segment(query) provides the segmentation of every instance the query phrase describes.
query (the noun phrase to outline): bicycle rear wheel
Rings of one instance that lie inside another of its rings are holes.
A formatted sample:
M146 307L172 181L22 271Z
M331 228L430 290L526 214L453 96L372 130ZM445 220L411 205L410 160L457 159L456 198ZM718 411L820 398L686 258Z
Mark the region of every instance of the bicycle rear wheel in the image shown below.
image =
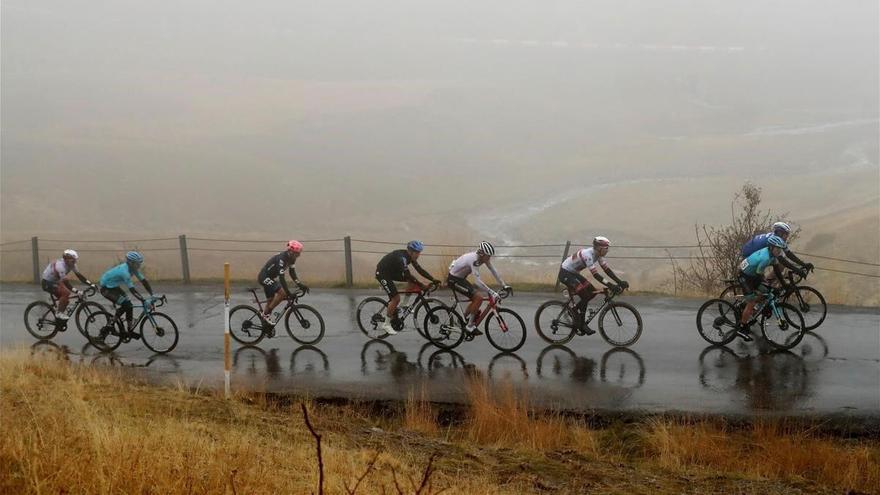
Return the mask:
M440 299L434 298L426 298L423 303L416 306L413 312L413 324L417 331L423 338L427 339L427 336L424 330L423 323L422 312L426 312L433 308L433 307L446 305Z
M800 286L782 301L788 303L796 307L800 312L806 326L804 330L808 331L816 329L823 323L827 313L827 304L822 294L817 290L811 287L805 286ZM788 320L791 325L797 325L796 317L794 320Z
M464 328L465 326L463 318L454 310L445 306L438 306L430 310L425 316L423 327L428 338L434 345L443 349L450 349L454 348L460 344L464 337Z
M325 330L325 326L323 318L317 310L310 306L301 304L297 304L292 306L285 316L285 325L287 332L292 339L301 344L308 345L313 345L319 342L324 335Z
M388 335L382 327L387 318L387 307L388 303L385 299L378 297L368 297L359 304L356 313L358 325L361 331L370 339L385 339Z
M619 347L627 347L635 343L640 337L643 327L641 317L639 313L632 305L622 302L611 302L604 308L598 316L598 325L599 331L602 336L609 344ZM612 318L606 318L609 314Z
M547 301L540 306L536 312L534 322L539 336L545 341L551 344L560 345L564 344L570 341L575 334L573 318L568 309L568 305L561 301Z
M732 341L736 336L736 331L738 318L738 314L734 306L731 302L721 299L713 299L706 302L699 308L696 319L697 328L701 336L708 342L713 345L725 345Z
M240 305L233 308L230 313L229 320L230 333L233 339L242 344L247 345L255 345L261 341L265 335L263 325L263 321L257 310L250 306L246 305Z
M761 315L760 324L765 340L772 346L778 349L786 350L791 349L801 342L803 337L805 324L801 313L793 305L785 303L781 303L776 305L779 314L768 317Z
M176 324L168 315L154 311L141 321L140 328L142 339L146 347L155 352L160 354L164 354L171 351L176 347L179 336Z
M40 340L48 340L55 336L59 330L55 312L53 307L48 303L41 301L36 301L28 305L24 313L24 321L27 331L36 338Z
M497 314L489 316L486 320L484 327L485 333L491 345L500 351L509 353L514 352L522 347L526 339L526 328L523 320L518 314L511 310L504 308L497 308Z
M75 313L75 321L77 328L84 337L88 338L85 329L85 322L90 318L93 313L100 311L105 311L105 309L100 303L89 301L87 301L80 304Z
M103 352L109 352L114 350L120 346L122 342L121 333L119 326L124 325L121 321L117 322L112 314L106 311L95 311L85 322L85 333L89 341L94 347Z

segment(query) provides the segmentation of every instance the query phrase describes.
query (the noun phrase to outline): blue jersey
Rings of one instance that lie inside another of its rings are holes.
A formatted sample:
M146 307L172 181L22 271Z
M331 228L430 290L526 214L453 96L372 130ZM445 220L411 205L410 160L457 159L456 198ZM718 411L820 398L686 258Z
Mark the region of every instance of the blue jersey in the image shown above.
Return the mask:
M100 286L107 288L115 288L123 284L129 288L135 287L132 281L132 275L143 281L145 278L141 272L137 271L133 274L130 272L128 264L124 262L110 269L103 274L100 279Z
M771 233L759 234L748 241L742 248L741 253L743 258L747 258L756 252L769 246L768 239L775 234Z
M756 251L741 262L740 267L741 272L749 276L762 276L767 267L777 263L777 259L771 255L769 248L763 248L763 249Z

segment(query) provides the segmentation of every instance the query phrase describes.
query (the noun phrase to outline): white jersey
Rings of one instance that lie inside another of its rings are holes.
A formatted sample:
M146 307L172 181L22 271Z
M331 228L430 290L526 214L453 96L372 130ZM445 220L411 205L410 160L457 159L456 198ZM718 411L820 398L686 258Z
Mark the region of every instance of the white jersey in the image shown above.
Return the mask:
M607 270L608 266L604 258L598 255L592 247L578 250L571 256L565 259L562 263L561 268L571 272L577 273L588 267L592 274L597 274L600 266L603 270Z
M479 262L479 255L475 252L471 252L463 255L453 261L449 268L449 275L465 279L468 275L473 274L477 285L484 290L488 291L492 290L480 279L479 267L483 264ZM490 262L486 262L485 264L500 285L506 285L500 277Z
M63 259L59 259L50 263L44 270L42 274L42 279L51 282L56 283L65 278L70 271L71 271Z

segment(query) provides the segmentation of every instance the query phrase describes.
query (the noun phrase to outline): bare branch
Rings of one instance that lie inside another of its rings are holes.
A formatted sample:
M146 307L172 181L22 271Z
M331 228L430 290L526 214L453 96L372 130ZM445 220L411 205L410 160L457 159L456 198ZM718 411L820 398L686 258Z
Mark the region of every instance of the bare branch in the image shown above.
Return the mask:
M422 491L426 486L433 472L433 462L437 456L436 452L431 455L431 456L425 469L421 483L417 490L415 491L415 495L421 495Z
M237 495L237 492L235 484L235 476L237 473L237 469L233 469L230 474L230 482L231 488L233 495Z
M380 454L381 453L377 452L369 463L366 469L362 475L357 479L357 481L350 490L346 483L344 486L348 494L349 495L355 495L361 483L366 477L373 469L376 462Z
M314 438L316 442L318 466L319 468L319 474L318 495L323 495L324 481L324 469L321 446L321 435L316 432L310 421L307 409L304 403L300 403L305 423Z

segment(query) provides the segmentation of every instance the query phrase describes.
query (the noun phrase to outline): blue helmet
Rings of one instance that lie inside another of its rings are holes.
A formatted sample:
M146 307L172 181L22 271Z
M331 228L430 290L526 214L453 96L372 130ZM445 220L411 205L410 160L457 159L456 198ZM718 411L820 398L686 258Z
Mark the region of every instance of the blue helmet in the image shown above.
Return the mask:
M417 252L422 252L424 248L424 244L421 241L417 240L411 240L407 245L407 249Z
M772 235L767 238L767 242L770 246L779 247L777 248L787 249L787 245L785 241L780 237L776 235Z
M140 264L144 262L144 257L139 252L135 251L131 251L126 254L126 261Z

